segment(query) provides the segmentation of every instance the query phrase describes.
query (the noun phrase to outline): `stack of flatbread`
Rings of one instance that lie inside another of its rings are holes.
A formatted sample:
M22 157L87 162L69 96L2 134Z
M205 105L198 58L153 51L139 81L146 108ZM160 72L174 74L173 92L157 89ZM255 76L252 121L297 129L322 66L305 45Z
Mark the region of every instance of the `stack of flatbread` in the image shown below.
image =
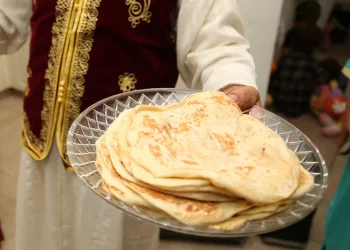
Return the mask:
M169 216L187 225L200 226L223 230L231 230L242 226L247 221L265 218L284 210L294 201L312 189L315 180L301 165L295 153L290 150L281 137L253 117L243 114L235 102L221 92L201 92L192 95L180 103L159 107L142 105L123 112L96 143L96 166L102 177L105 190L119 200L127 204L142 207L157 214Z

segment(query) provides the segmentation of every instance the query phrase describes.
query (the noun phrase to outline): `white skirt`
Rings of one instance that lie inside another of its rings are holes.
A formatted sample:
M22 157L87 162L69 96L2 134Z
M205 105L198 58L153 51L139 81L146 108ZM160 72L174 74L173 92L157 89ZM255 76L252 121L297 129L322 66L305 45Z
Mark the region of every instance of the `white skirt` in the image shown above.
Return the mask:
M16 230L17 250L153 250L158 248L159 228L146 224L126 216L119 210L100 198L87 188L77 177L75 173L66 171L59 155L55 142L50 154L44 161L36 161L24 150L21 155L17 201L17 221Z

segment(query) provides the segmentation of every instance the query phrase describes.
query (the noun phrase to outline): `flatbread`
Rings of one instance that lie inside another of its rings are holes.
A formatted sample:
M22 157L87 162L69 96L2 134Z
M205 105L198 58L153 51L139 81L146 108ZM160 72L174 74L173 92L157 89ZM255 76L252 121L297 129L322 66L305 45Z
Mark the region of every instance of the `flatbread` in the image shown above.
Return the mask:
M114 170L104 159L105 155L101 156L101 151L100 142L102 139L101 137L96 143L96 165L97 169L101 175L104 183L103 186L105 190L111 194L116 198L126 203L126 204L144 207L149 208L153 206L149 203L139 195L131 189L124 185L122 179Z
M124 151L119 146L121 141L115 136L118 132L121 122L125 117L133 115L132 110L129 110L122 113L117 121L112 124L104 136L105 139L102 144L105 151L108 150L115 169L120 176L125 179L139 185L157 190L161 190L165 193L173 195L197 200L214 201L222 202L229 201L234 201L240 199L236 196L235 196L226 190L213 186L208 180L200 179L165 178L157 178L152 176L150 172L143 168L138 166L135 162L131 162L129 158L128 152ZM132 172L129 172L124 166L129 165Z
M261 220L269 217L273 215L284 211L288 209L289 207L288 205L285 205L278 207L275 211L271 212L264 212L253 214L243 214L235 216L223 222L212 225L209 226L209 228L220 230L234 230L243 227L246 223L250 221Z
M283 201L267 205L253 207L247 210L240 213L238 214L241 215L250 215L266 213L276 213L277 210L278 212L280 207L284 207L290 205L294 201L288 200L285 201Z
M289 197L289 199L294 200L296 200L303 196L312 190L314 186L314 177L306 170L302 167L301 168L299 182L299 184L297 188L293 194Z
M243 200L232 202L204 202L181 198L159 192L136 185L130 182L125 181L126 185L137 193L155 207L169 215L184 224L194 226L204 226L223 221L232 217L232 216L253 206L253 204L247 201Z
M165 213L187 225L204 225L225 220L240 212L252 207L254 204L243 200L232 202L215 203L213 202L201 202L177 197L165 194L143 187L139 186L120 177L108 163L108 157L106 154L102 154L106 162L100 160L102 146L100 145L103 141L103 136L97 143L98 146L96 164L99 171L104 181L103 187L115 197L120 200L130 205L140 206L161 213Z
M101 155L104 160L104 164L108 166L109 171L112 176L118 176L119 178L123 178L134 183L157 191L161 191L160 187L150 185L139 180L135 178L125 169L120 161L119 155L115 152L107 150L112 147L106 142L108 142L109 132L106 132L97 142L98 153L97 154ZM202 191L180 191L161 190L165 193L179 197L187 198L196 200L216 202L224 202L235 201L239 199L215 193L205 192L206 188L207 187L203 187ZM115 192L115 188L108 187L112 190L111 191ZM209 190L214 190L216 189L211 189L208 187ZM113 154L109 153L113 152Z
M243 114L234 101L219 92L203 92L192 95L183 102L162 107L140 106L122 113L97 142L96 147L96 166L103 179L103 188L114 197L128 204L140 207L157 215L168 216L184 224L194 226L204 226L221 230L232 230L242 226L248 221L262 219L285 210L296 200L312 189L315 180L301 165L295 153L289 150L282 138L253 117Z
M127 110L120 115L120 119L117 119L110 127L106 133L106 144L108 148L114 166L117 172L124 178L136 184L140 184L139 179L135 178L127 169L131 169L131 163L127 155L120 154L117 150L122 150L120 145L123 141L117 139L119 139L115 134L119 132L119 128L122 121L123 123L125 117L133 116L133 110ZM205 186L211 185L209 181L204 179L195 179L191 180L191 185L188 184L188 181L180 178L173 178L170 182L168 178L167 180L154 178L151 184L152 186L166 189L167 190L174 190L174 188L180 188L184 187L181 191L190 191L194 189L194 187ZM151 174L145 170L141 175L141 179L146 178ZM121 133L125 132L121 129L120 129ZM190 189L186 189L187 186Z
M240 198L239 197L233 198L235 197L230 197L223 195L215 193L205 192L174 192L161 190L157 190L167 194L168 194L179 197L186 198L194 200L202 201L215 202L228 202L240 200Z
M278 202L260 206L255 206L239 214L242 215L248 215L266 213L274 212L278 211L279 208L282 207L292 204L294 201L298 199L304 195L312 189L314 185L314 179L312 175L307 171L303 168L301 167L299 184L296 190L288 199L284 200Z
M232 100L222 93L216 92L202 92L194 94L177 106L165 107L139 106L134 108L133 115L123 119L117 138L123 151L129 154L128 159L150 172L154 178L146 182L152 183L155 178L204 179L210 181L214 186L228 191L235 197L240 197L254 202L267 204L286 199L293 193L298 185L300 170L300 163L294 152L290 151L282 138L253 117L243 114ZM124 163L125 167L136 176L138 170L133 165ZM190 180L188 186L193 186Z

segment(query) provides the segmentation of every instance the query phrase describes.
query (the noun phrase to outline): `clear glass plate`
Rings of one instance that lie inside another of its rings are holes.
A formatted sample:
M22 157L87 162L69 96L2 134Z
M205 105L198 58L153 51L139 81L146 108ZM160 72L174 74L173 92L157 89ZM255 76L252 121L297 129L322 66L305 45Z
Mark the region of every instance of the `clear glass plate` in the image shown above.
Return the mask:
M69 132L67 143L68 155L71 163L76 173L81 180L99 196L131 216L157 225L168 230L189 234L212 237L238 237L261 234L281 229L302 219L314 210L320 201L327 187L327 182L328 174L325 162L319 151L309 138L294 126L278 116L266 110L258 109L253 109L247 112L257 118L267 126L282 137L290 148L297 154L303 167L309 171L315 178L315 186L311 191L299 199L289 210L275 215L266 219L249 222L244 226L236 230L224 231L184 225L177 221L170 218L158 217L150 214L134 206L130 206L110 196L102 187L102 179L95 166L95 142L116 118L123 111L141 104L159 106L179 102L195 92L194 90L164 89L151 89L147 90L142 90L116 95L100 101L87 109L75 120Z

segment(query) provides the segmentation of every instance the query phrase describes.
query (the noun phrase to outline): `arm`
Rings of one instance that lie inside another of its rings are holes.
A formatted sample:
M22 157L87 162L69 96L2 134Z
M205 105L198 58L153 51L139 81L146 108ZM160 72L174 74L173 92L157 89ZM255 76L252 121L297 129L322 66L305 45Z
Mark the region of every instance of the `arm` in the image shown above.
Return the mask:
M30 34L30 20L32 13L32 0L0 0L0 54L8 54L16 52L26 41Z
M183 79L189 88L208 90L217 90L222 89L229 85L234 84L250 86L256 89L254 61L248 51L249 47L249 43L243 36L243 27L238 12L238 7L237 0L207 0L203 1L183 0L179 15L178 28L178 36L179 69ZM189 49L186 51L183 41L188 42ZM184 56L183 62L181 57L184 51L188 53Z

